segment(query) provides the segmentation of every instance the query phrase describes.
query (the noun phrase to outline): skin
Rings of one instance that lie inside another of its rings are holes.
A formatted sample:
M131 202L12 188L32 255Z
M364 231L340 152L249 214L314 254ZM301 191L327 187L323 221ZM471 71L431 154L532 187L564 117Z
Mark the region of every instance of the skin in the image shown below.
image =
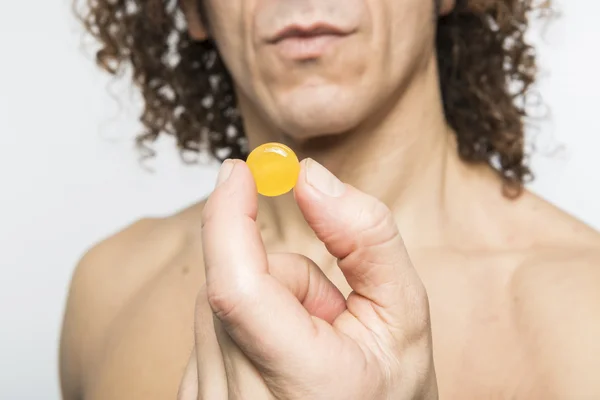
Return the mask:
M75 272L68 301L61 343L61 378L66 399L193 398L301 398L310 387L318 387L323 398L353 398L531 399L600 398L600 384L597 380L600 328L600 234L527 191L515 201L502 197L499 180L489 168L462 164L442 111L435 70L433 4L419 0L370 0L281 2L273 0L206 0L208 29L201 24L190 1L185 4L191 34L199 39L212 34L234 79L250 147L272 140L290 144L304 161L296 193L274 198L257 197L244 163L238 161L230 178L215 189L208 202L201 202L170 217L141 220L97 245L84 256ZM318 19L346 26L354 32L311 63L286 59L263 41L291 20L298 22L312 11ZM338 352L321 360L302 330L308 314L320 317L325 328L338 327L372 356L361 377L353 369L361 359L352 352ZM352 247L352 243L386 243L390 233L381 227L396 227L400 239L382 251L362 251L356 258L366 264L374 256L383 267L360 272L359 263L339 264L331 240ZM341 198L322 200L306 178L317 164L314 159L350 188ZM369 302L383 307L378 319L345 299L354 290ZM378 354L358 332L362 329L386 333ZM270 328L260 323L256 309L271 312L285 322ZM342 329L338 320L349 311L365 324ZM402 290L387 292L380 279L404 286ZM268 346L258 346L260 334L270 338ZM415 335L394 335L394 326ZM452 2L442 2L442 12L452 9ZM341 379L318 380L338 373ZM273 286L264 286L261 279L273 280ZM226 312L240 303L239 312Z

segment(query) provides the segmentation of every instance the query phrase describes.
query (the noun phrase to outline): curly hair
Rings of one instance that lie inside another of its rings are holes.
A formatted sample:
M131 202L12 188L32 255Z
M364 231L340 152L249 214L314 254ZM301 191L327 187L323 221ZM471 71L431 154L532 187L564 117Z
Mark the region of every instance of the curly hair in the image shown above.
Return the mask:
M195 41L189 35L178 0L74 0L76 8L82 2L83 8L77 12L85 27L100 43L96 56L98 64L111 74L117 75L130 66L134 82L140 88L145 104L140 120L144 128L137 141L145 156L152 156L151 144L162 134L174 135L181 153L207 151L222 162L225 158L246 158L247 151L241 116L238 111L231 78L217 51L213 40ZM438 19L436 44L440 85L446 121L456 134L459 156L467 163L487 163L501 175L505 194L519 194L525 182L532 178L525 152L524 127L527 114L525 98L536 77L536 59L534 48L524 40L530 16L534 13L541 17L547 16L551 0L457 0L454 11Z

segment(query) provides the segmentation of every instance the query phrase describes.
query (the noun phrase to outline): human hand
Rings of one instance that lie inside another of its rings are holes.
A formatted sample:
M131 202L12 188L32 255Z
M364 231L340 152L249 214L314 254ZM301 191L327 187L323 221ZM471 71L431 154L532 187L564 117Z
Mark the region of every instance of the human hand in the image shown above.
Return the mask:
M325 399L329 400L372 399L437 399L437 386L432 356L428 301L425 289L411 263L391 213L382 203L350 186L343 184L315 161L303 161L301 174L295 189L295 198L308 223L334 257L353 291L347 300L310 259L296 254L266 254L256 222L257 194L250 171L243 161L228 161L222 166L217 187L206 204L203 216L203 244L206 273L206 285L199 295L196 316L196 347L180 391L180 399Z

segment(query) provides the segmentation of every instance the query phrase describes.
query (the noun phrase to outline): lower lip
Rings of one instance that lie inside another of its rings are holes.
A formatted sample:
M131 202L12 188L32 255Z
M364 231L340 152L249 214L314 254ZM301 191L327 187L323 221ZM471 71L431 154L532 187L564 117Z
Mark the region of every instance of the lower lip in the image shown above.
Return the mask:
M285 58L297 61L302 61L313 60L319 58L332 46L343 39L346 36L338 35L318 35L320 36L304 37L292 37L279 41L276 46L280 54Z

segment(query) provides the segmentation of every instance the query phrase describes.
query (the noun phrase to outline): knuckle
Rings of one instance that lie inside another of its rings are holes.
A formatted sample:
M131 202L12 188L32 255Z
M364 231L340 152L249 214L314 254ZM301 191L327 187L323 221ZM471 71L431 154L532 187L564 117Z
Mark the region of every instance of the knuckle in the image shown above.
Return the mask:
M214 290L209 289L207 292L207 302L215 316L222 321L227 321L235 319L235 316L243 303L243 295L235 291L226 291Z
M396 223L391 212L387 206L379 201L374 201L367 206L362 208L357 220L359 225L357 230L363 241L362 245L371 247L372 246L384 245L396 239L400 236Z

